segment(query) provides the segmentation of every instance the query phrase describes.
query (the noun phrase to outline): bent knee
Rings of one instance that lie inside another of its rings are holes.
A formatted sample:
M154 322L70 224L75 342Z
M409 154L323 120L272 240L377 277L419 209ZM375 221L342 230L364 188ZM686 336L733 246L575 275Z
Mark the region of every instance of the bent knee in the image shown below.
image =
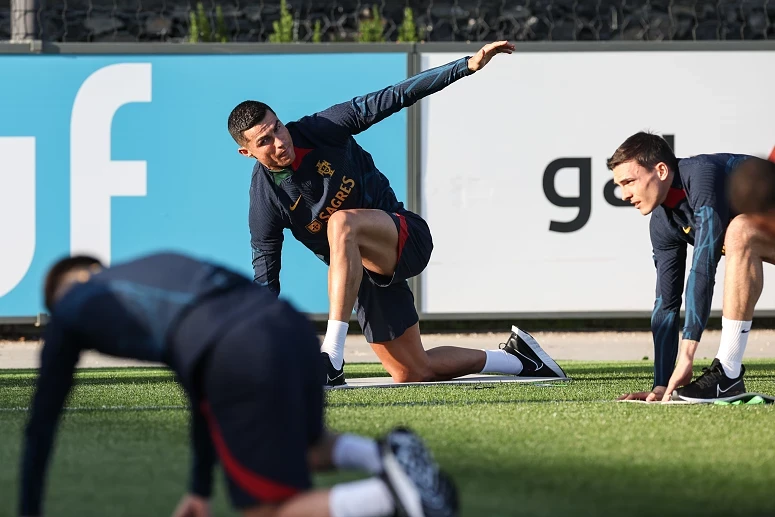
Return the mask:
M397 383L422 382L431 382L436 380L436 374L429 368L423 368L405 369L403 368L397 371L390 372L394 382Z
M724 245L727 250L732 250L747 247L756 242L761 236L761 231L755 223L754 219L750 215L743 214L735 217L731 220L726 230Z
M340 210L331 215L328 221L328 226L327 230L329 237L344 237L353 235L356 228L356 215L348 210Z

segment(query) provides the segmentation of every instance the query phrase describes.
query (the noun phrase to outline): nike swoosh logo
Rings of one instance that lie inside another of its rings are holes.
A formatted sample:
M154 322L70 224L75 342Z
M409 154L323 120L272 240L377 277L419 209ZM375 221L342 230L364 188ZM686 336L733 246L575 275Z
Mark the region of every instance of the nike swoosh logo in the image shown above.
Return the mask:
M691 227L684 227L683 230L685 234L689 234L691 230Z
M726 389L721 389L719 384L718 386L717 384L717 396L727 392L734 386L740 383L742 381L737 381L731 385Z
M301 194L294 204L291 205L290 208L291 211L295 210L298 204L302 197Z
M338 379L344 375L344 374L343 370L341 373L336 376L332 378L327 374L327 383L330 383Z
M544 363L539 364L522 353L517 350L516 349L517 354L523 357L528 361L529 361L535 365L535 369L536 371L540 369L544 366Z
M750 332L750 328L749 330L741 330L741 333L746 333Z

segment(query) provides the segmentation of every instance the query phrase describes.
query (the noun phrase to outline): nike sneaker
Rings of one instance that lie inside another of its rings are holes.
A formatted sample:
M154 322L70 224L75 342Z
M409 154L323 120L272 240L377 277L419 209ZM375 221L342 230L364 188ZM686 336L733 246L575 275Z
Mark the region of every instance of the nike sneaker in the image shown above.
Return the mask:
M394 497L396 505L395 517L457 517L459 510L457 489L451 478L438 467L429 451L417 435L405 428L397 428L388 433L379 443L383 466L383 478Z
M555 378L567 378L567 376L562 368L545 352L531 335L515 326L512 326L512 332L510 337L506 343L501 343L499 347L506 352L515 356L523 363L523 369L519 376L524 377Z
M740 375L733 379L727 376L719 360L715 358L709 368L703 368L703 372L698 378L687 385L673 391L670 398L675 401L702 402L722 402L733 399L747 392L742 378L745 372L745 366L741 367Z
M329 354L325 352L320 352L326 368L326 378L323 386L339 386L345 384L344 367L344 360L342 363L342 368L338 370L332 364Z

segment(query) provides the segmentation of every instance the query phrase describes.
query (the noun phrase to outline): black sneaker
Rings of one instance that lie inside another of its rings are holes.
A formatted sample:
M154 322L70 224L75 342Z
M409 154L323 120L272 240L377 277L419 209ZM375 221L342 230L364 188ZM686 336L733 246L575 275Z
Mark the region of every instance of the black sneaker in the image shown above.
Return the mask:
M405 428L398 428L393 430L379 442L383 465L382 477L393 494L396 506L395 517L456 517L460 511L456 486L450 477L440 469L433 459L431 454L417 435Z
M556 378L568 378L564 371L539 345L535 339L528 333L512 325L512 334L506 343L501 343L499 347L508 353L517 357L523 363L523 369L518 376L523 377Z
M329 354L325 352L321 352L321 356L324 362L326 369L326 376L324 386L339 386L345 384L344 367L344 360L342 363L342 368L338 370L333 367Z
M746 393L743 377L746 367L741 367L740 375L733 379L727 377L719 360L715 358L709 368L703 368L703 372L698 378L687 385L673 391L670 398L674 401L705 402L727 401Z

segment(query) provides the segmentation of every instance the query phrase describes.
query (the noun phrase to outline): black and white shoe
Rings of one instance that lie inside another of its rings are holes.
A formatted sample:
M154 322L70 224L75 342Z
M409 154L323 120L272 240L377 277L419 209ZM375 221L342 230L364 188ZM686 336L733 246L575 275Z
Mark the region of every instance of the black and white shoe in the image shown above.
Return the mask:
M508 353L517 357L523 364L523 371L517 376L522 377L557 378L568 378L564 371L539 345L535 339L529 333L512 325L512 334L506 343L501 343L500 348Z
M456 486L450 477L439 469L430 452L419 437L410 430L403 428L397 428L388 433L379 443L383 466L382 477L394 496L396 507L395 517L456 517L460 511Z
M337 370L332 363L329 354L325 352L321 352L321 357L324 363L326 370L326 376L324 386L330 386L330 387L343 385L345 384L344 367L344 362L343 360L341 369Z
M701 402L711 402L732 400L746 392L743 376L745 372L745 366L741 367L740 375L733 379L726 375L719 360L715 358L709 368L703 368L703 373L696 379L687 385L673 391L670 398L674 401Z

